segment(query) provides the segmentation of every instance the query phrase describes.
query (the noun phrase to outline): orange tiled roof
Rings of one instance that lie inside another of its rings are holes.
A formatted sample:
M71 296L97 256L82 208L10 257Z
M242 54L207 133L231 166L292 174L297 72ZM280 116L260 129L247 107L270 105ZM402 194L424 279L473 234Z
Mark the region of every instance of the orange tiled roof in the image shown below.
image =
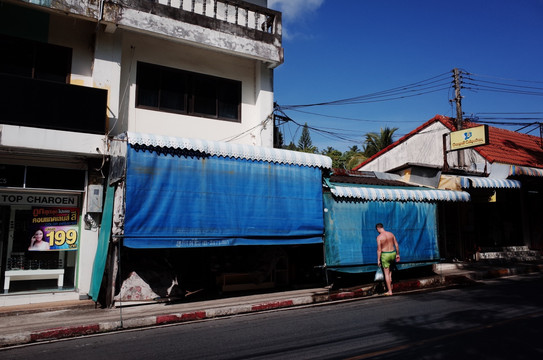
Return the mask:
M507 164L525 166L530 167L543 168L543 146L541 137L520 133L491 126L488 126L489 138L489 144L487 145L474 148L477 152L491 163L497 162ZM466 122L464 128L479 126L482 124ZM450 121L453 120L449 118L446 120Z
M507 164L525 166L530 167L543 168L543 148L542 139L536 136L519 133L499 128L488 126L489 134L489 145L473 148L482 156L491 163L497 162ZM457 131L454 124L455 119L439 115L436 116L415 129L362 163L352 170L357 170L364 165L372 161L384 153L404 142L435 122L440 122L452 131ZM463 127L468 128L482 125L477 123L465 122Z

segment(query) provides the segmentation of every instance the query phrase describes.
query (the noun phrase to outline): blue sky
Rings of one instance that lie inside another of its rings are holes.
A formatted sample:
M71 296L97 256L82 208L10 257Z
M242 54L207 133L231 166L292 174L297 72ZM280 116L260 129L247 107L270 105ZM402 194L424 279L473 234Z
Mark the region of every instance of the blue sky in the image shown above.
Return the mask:
M436 115L456 116L455 106L449 100L454 98L454 91L451 87L453 67L474 75L464 78L462 108L467 115L475 114L480 120L515 123L543 121L543 0L458 0L453 2L423 0L268 0L268 7L283 12L283 42L285 62L275 70L275 100L280 106L312 104L356 97L419 83L418 87L408 89L375 101L357 104L304 107L284 112L297 123L328 132L325 136L319 131L311 130L312 143L321 150L329 146L344 152L353 145L362 148L364 135L368 132L378 132L385 127L397 127L395 140ZM298 141L301 131L298 125L292 122L281 126L286 144ZM519 130L521 125L490 124L512 130ZM539 129L529 133L539 136ZM404 97L396 100L387 100L391 97ZM515 121L507 118L524 118Z

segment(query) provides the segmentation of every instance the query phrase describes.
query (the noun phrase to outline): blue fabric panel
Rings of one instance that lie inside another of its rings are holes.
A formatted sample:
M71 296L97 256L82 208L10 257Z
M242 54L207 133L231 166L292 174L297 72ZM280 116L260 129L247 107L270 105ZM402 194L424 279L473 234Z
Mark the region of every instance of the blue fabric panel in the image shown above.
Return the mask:
M361 271L375 271L375 268L365 267L363 265L375 265L377 261L377 247L376 238L378 234L375 228L375 224L384 223L385 229L394 233L399 243L401 256L401 264L438 260L440 255L437 243L437 204L424 202L337 201L328 193L324 195L325 216L325 248L326 264L328 268L335 268L360 266Z
M319 168L280 164L214 156L206 157L196 157L158 154L147 150L136 150L129 145L127 160L125 231L124 246L136 248L155 248L295 244L322 243L324 228L322 213L322 176Z

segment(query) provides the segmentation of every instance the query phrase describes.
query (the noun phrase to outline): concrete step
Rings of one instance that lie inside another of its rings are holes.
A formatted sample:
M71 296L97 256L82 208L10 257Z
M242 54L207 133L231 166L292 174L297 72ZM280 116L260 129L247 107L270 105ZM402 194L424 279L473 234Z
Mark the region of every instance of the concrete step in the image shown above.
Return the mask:
M508 247L483 248L479 255L479 260L487 261L492 260L499 260L532 261L538 260L542 259L540 251L535 250L531 250L526 246L512 246Z

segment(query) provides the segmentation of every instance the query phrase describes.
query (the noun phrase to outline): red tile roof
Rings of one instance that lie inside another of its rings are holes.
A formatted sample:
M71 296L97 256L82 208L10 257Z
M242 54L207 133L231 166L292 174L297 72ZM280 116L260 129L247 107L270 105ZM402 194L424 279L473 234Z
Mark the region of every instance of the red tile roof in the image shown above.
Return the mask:
M543 168L543 145L540 137L520 133L490 126L488 126L489 134L489 144L473 148L490 163L494 162L531 167ZM362 163L352 170L356 170L393 148L404 142L430 125L438 121L440 122L452 131L457 131L454 123L455 119L439 115L436 116L415 129ZM479 126L482 124L467 122L463 123L464 128Z
M496 162L508 164L526 166L530 167L543 168L543 146L541 138L534 136L489 126L489 143L488 145L475 148L481 155L491 163Z

